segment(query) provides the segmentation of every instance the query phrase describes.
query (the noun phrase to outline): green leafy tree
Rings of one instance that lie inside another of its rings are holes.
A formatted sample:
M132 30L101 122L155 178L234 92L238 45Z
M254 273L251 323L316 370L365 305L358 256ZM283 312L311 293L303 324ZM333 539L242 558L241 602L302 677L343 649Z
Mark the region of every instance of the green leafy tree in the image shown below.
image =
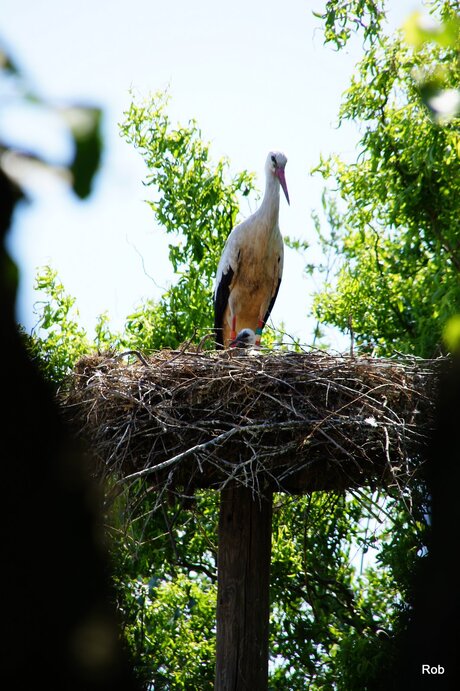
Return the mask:
M372 44L379 40L381 35L381 26L385 16L384 8L385 0L326 0L323 13L317 12L312 13L322 20L325 42L333 44L338 49L343 48L355 33L362 32L366 42Z
M174 347L197 334L202 336L211 329L213 323L212 306L212 294L216 267L225 241L236 221L242 198L248 196L254 187L254 176L245 171L228 178L229 161L222 159L213 165L210 157L209 144L204 142L196 122L192 120L185 126L173 125L167 113L168 95L159 92L147 102L140 105L133 102L121 127L121 133L142 155L148 170L146 184L155 190L154 199L149 202L159 225L172 239L169 245L169 259L177 281L165 294L159 302L145 305L128 319L127 332L135 340L139 337L152 348ZM148 338L144 338L145 331L149 332Z
M140 505L134 515L127 521L125 512L133 507L133 494L132 489L122 507L118 506L113 514L109 529L113 537L114 558L119 609L121 613L125 636L133 653L138 673L148 689L152 683L155 689L213 689L214 676L215 642L215 615L217 584L216 558L217 493L198 493L193 510L184 510L181 504L159 503L159 510L152 510L152 500L139 484L138 488Z
M43 294L43 301L37 305L39 318L33 334L25 336L29 352L34 360L36 360L46 379L57 385L70 373L79 358L90 351L92 346L86 332L78 323L79 315L75 303L75 298L68 295L58 277L57 272L49 267L43 267L37 276L35 289Z
M337 206L340 210L340 233L334 228L334 248L342 260L337 273L315 297L315 312L320 322L332 324L345 331L351 320L359 345L382 354L391 354L395 349L428 357L440 352L444 327L449 318L460 310L459 192L460 186L459 128L456 116L444 122L432 102L433 94L450 93L459 84L458 35L459 23L451 3L436 3L448 29L436 31L436 40L421 40L417 50L402 38L390 39L383 37L367 51L345 96L340 115L341 119L359 123L362 132L357 160L347 164L336 157L322 160L317 170L328 180L333 180L340 196Z

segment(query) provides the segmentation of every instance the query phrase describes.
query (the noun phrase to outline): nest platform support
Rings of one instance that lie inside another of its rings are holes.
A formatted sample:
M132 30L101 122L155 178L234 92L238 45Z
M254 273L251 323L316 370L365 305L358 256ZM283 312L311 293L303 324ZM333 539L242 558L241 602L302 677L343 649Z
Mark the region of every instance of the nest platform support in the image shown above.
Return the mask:
M268 678L269 604L269 594L273 496L270 491L266 497L255 497L251 489L233 483L224 488L220 495L220 507L218 541L217 641L215 691L248 691L256 689L263 691L267 690Z

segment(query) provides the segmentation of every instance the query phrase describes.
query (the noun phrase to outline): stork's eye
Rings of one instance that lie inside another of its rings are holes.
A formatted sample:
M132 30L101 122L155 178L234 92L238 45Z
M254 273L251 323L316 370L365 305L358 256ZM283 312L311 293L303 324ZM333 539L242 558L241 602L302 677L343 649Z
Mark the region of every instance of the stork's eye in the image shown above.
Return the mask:
M272 163L276 166L277 165L277 161L275 155L272 155L271 158Z

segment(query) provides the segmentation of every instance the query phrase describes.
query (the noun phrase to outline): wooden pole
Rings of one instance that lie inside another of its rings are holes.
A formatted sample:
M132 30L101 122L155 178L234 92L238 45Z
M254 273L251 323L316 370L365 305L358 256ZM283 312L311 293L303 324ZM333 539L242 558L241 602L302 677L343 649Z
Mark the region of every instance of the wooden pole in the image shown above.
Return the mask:
M272 491L265 492L265 498L261 498L250 489L235 485L229 485L221 491L220 503L218 562L217 638L215 691L266 691L268 687L269 586L270 576L272 500Z

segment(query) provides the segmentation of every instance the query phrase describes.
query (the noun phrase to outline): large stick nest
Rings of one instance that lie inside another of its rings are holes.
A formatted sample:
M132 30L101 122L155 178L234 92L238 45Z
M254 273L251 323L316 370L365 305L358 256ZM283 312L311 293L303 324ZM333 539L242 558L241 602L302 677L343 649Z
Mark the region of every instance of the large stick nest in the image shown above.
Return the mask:
M325 489L339 490L360 485L404 487L423 462L434 418L434 403L441 360L428 361L413 358L383 359L330 355L319 351L304 353L276 353L241 356L226 352L201 353L161 351L146 359L139 355L132 362L127 354L90 356L81 359L60 396L64 412L76 432L87 441L99 462L98 473L111 475L120 483L146 478L157 490L190 495L196 487L222 488L231 479L261 491L266 487L296 493Z

